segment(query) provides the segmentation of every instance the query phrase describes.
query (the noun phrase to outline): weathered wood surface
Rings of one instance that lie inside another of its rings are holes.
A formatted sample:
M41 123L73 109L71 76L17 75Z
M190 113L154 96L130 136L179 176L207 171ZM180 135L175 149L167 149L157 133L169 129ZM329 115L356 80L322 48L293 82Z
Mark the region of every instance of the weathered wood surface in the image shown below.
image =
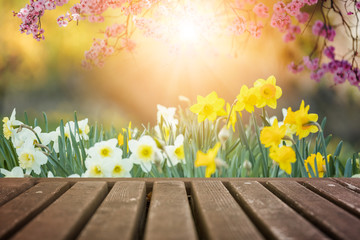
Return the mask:
M341 178L337 179L333 179L336 181L346 187L356 192L360 193L360 181L359 183L358 179Z
M19 178L21 179L5 179L5 178L1 180L0 189L0 206L18 195L31 187L34 183L34 179L28 179L30 178L25 179Z
M154 183L146 225L145 234L145 240L178 239L185 239L190 240L197 239L197 235L186 192L184 183L179 181L160 181Z
M52 179L34 179L0 179L0 239L137 239L269 239L358 239L360 235L360 179L339 178L319 179L258 179L254 178L184 179L145 178L141 179L66 179L62 178Z
M230 182L230 191L234 196L235 198L262 231L268 238L279 239L324 239L328 238L324 234L298 214L258 182L254 181L249 181L245 182Z
M349 213L343 209L308 189L296 182L278 181L269 181L267 184L271 191L280 197L284 201L296 210L331 236L331 237L339 239L357 239L360 235L360 219ZM360 197L359 195L358 201L360 201Z
M325 198L331 201L356 215L360 218L360 207L359 194L343 187L339 184L331 181L318 181L305 181L303 184L310 189L315 192L319 194Z
M62 239L73 239L83 227L89 218L99 205L107 193L107 187L106 182L78 182L51 205L38 215L31 221L20 231L15 235L13 239L32 239L36 240L43 239L49 239L53 240Z
M144 217L146 205L146 201L145 182L134 181L134 182L116 182L103 202L97 210L94 215L81 233L78 239L90 240L93 239L118 239L121 232L121 239L134 239L140 237L139 233L141 230L142 221Z
M194 209L200 229L201 237L209 239L262 239L262 236L226 188L220 181L198 181L192 183L192 193L194 200Z
M69 184L65 182L51 182L47 183L40 183L36 185L7 203L0 207L0 239L8 236L12 233L18 228L22 227L24 223L30 220L48 206L69 188Z

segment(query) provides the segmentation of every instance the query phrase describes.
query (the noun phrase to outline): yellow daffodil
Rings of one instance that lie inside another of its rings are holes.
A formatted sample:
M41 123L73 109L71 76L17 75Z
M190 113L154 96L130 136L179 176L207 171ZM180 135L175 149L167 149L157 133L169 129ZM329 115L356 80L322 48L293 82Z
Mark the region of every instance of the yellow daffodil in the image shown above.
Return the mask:
M266 105L270 107L271 108L276 109L277 105L277 99L281 98L282 92L282 91L280 87L276 85L276 79L274 76L270 76L267 80L262 79L258 79L254 84L254 86L258 94L258 98L257 102L256 107L261 108L266 106Z
M124 133L127 132L127 134L128 138L126 139L127 143L127 152L129 152L129 150L128 141L131 140L131 122L130 120L128 127L128 129L122 128L122 131L123 133L120 133L118 135L118 145L121 146L124 144L124 137L123 132Z
M205 97L199 96L197 96L197 103L191 106L190 109L192 112L198 114L198 123L203 122L206 118L210 120L210 121L214 121L217 117L218 116L223 116L227 114L223 108L225 104L225 100L221 98L218 98L217 93L214 91Z
M316 154L312 154L304 161L305 167L308 173L309 177L311 177L311 176L308 165L312 166L311 167L316 176L315 160L316 158L316 166L318 171L318 175L321 179L323 177L325 172L326 172L326 165L325 158L319 152ZM329 161L330 154L329 156L328 154L327 161Z
M269 147L274 146L276 147L280 145L281 141L285 136L286 132L286 127L287 126L283 125L279 127L278 125L278 121L279 120L275 119L272 126L266 127L263 128L260 134L260 139L261 143L265 145L265 147Z
M317 121L318 119L318 115L316 114L309 114L308 112L310 107L308 104L305 108L305 104L303 100L298 111L294 112L291 111L291 108L288 109L288 113L285 119L284 123L286 124L290 124L292 129L296 130L296 135L300 137L298 138L301 139L306 137L311 133L315 133L318 131L318 127L312 123Z
M296 116L293 114L295 114L292 110L290 106L287 110L287 113L284 119L284 123L287 127L289 133L291 134L295 134L297 129L296 126Z
M205 175L206 178L209 178L216 170L216 165L215 158L219 149L221 145L221 143L219 142L211 149L209 149L207 153L203 153L203 152L199 150L197 153L195 163L195 167L204 166L206 166Z
M231 125L233 130L235 133L235 125L237 120L235 110L233 109L231 110L231 107L229 103L226 104L226 108L228 119L227 128L229 129ZM240 115L241 117L241 112ZM231 111L231 113L229 112Z
M237 97L237 102L234 109L236 110L234 111L240 111L244 110L244 109L250 113L254 112L254 106L257 104L258 98L256 95L255 89L253 88L247 89L249 88L245 85L243 85L240 91L240 93Z
M296 155L294 150L290 147L286 146L283 146L279 148L277 147L271 147L270 150L270 155L269 153L270 158L279 164L280 169L284 170L286 173L290 175L292 170L291 163L297 162L296 161Z

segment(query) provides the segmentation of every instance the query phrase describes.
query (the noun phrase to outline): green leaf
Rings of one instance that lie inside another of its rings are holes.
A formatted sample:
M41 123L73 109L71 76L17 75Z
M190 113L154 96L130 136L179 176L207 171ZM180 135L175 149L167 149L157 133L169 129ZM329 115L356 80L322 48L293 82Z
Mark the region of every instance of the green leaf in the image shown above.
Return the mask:
M49 132L48 125L48 120L47 116L45 112L43 112L43 114L45 125L45 132L48 133Z
M346 163L345 168L344 177L351 177L352 175L352 160L353 159L349 158Z

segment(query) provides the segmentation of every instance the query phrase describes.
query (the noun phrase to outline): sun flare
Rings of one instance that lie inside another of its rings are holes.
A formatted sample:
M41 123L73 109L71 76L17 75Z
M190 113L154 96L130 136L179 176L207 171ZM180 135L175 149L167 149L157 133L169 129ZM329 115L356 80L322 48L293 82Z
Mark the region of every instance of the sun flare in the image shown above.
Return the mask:
M190 20L184 19L184 20L179 22L179 26L178 39L185 43L193 43L199 40L199 29L197 29L196 25Z

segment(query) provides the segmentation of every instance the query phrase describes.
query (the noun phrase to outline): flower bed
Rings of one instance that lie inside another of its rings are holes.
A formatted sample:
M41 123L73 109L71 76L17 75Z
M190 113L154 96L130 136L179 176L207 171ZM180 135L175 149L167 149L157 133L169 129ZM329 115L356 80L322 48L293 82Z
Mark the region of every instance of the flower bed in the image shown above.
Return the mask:
M158 105L157 125L153 127L132 128L131 123L119 132L105 131L97 125L90 126L87 118L78 122L76 114L74 121L63 122L53 131L48 131L46 114L44 113L45 129L30 125L28 121L24 123L17 120L15 108L10 118L3 118L3 133L0 137L0 161L1 173L8 177L22 177L29 175L36 177L170 177L338 177L342 176L350 177L359 173L359 153L355 153L351 159L339 159L342 143L341 141L336 149L329 152L328 146L332 136L324 136L325 119L319 124L317 114L308 112L310 107L302 101L298 110L293 110L289 107L284 113L283 121L267 116L266 107L277 108L277 100L282 96L282 90L276 83L275 76L265 79L258 79L251 88L243 85L233 104L227 103L214 92L204 97L198 96L197 103L191 105L185 109L168 108ZM245 124L242 117L246 114L250 114L249 123Z

